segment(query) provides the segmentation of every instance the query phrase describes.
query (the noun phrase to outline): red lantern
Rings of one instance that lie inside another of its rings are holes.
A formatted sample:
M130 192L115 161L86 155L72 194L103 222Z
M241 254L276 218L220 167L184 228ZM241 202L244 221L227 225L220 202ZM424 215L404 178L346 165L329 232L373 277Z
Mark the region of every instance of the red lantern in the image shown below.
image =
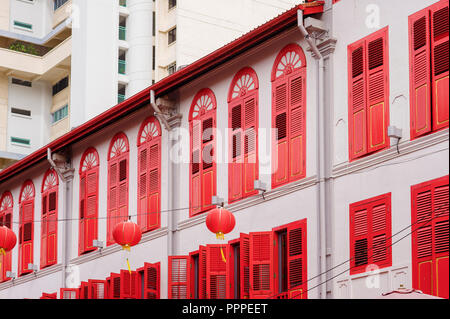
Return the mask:
M0 226L0 254L4 255L15 247L17 240L15 233L12 230L5 226Z
M206 224L208 228L211 232L215 233L218 239L224 239L224 235L230 232L234 229L235 225L235 218L233 214L228 210L221 207L219 207L211 210L208 214L206 220Z
M126 221L120 223L116 225L113 231L113 237L116 243L122 246L123 249L129 251L131 247L139 243L141 239L142 233L138 225L130 221Z

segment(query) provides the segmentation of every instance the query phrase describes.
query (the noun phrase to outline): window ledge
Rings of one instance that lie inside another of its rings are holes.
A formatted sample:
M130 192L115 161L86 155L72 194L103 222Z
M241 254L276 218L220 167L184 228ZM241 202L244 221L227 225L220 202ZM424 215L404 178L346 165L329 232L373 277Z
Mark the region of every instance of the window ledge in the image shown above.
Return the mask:
M40 278L59 272L63 270L63 268L62 264L56 264L37 271L36 273L30 273L9 281L2 283L0 283L0 291L3 290L11 288L11 287L20 285L37 279Z

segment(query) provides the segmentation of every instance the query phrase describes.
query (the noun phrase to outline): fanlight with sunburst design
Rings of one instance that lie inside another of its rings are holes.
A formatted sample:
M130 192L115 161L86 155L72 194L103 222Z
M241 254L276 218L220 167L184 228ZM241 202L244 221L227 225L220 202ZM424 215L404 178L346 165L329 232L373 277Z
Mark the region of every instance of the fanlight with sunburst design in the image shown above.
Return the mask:
M192 119L204 114L209 111L214 109L214 103L210 95L206 94L204 94L199 97L193 107L192 115Z
M13 206L13 200L11 194L8 194L4 196L0 204L0 211L3 211L9 208L12 208Z
M128 151L127 143L124 137L120 136L121 137L116 138L111 148L110 155L110 159L111 159L124 153Z
M49 172L44 181L43 190L44 191L51 189L57 185L57 179L56 172L53 170Z
M296 52L292 50L290 50L284 54L277 65L275 77L277 78L283 75L286 75L291 73L296 69L302 67L302 61L299 54Z
M22 191L20 201L23 201L28 200L32 198L34 198L34 187L30 184L32 183L27 183L24 187Z
M96 153L94 150L91 150L85 157L82 164L81 169L82 172L84 172L94 167L98 166L99 163L98 160Z
M139 143L141 144L151 140L151 139L156 137L160 135L159 129L155 122L151 121L149 121L144 127L139 138Z
M233 90L231 95L231 99L244 96L250 91L254 90L256 87L256 83L254 78L251 74L247 73L245 73L237 79L233 87Z

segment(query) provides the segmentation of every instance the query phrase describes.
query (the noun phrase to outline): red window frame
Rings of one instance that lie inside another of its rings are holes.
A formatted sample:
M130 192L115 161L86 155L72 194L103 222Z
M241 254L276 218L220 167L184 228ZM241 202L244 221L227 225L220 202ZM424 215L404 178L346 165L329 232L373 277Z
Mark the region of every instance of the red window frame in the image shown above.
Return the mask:
M226 299L226 262L223 261L222 256L222 251L225 257L226 255L227 245L213 244L215 245L206 245L206 295L207 299Z
M449 10L449 0L442 0L409 16L409 48L410 70L410 124L411 140L422 136L449 127L449 90L448 92L449 80L448 58L449 52L449 33L448 28Z
M380 268L388 267L392 265L392 259L391 238L392 234L391 215L391 193L388 193L350 204L349 208L350 214L350 275L361 273L368 271L368 266L375 265Z
M227 247L227 260L226 267L227 275L226 277L227 281L226 285L227 289L227 299L248 299L249 297L250 282L249 263L250 263L249 256L249 235L244 233L240 233L240 237L229 241Z
M0 198L0 226L5 226L12 229L13 213L13 207L14 203L12 194L9 191L5 191ZM12 271L12 251L10 251L5 254L7 255L0 254L0 283L10 280L12 278L6 278L6 274L8 271Z
M41 188L41 197L42 201L41 212L41 235L40 258L41 269L57 263L58 223L58 196L59 180L56 172L53 168L46 171L44 176Z
M79 299L79 288L60 288L60 299Z
M249 233L249 260L250 284L249 295L250 299L265 299L269 297L273 294L273 283L272 276L274 267L273 262L273 238L272 231L268 231L264 232L259 232Z
M216 109L217 105L214 93L209 88L204 88L196 94L191 105L189 116L190 140L190 198L189 213L191 217L209 210L214 207L212 204L212 196L216 196Z
M449 175L440 178L425 182L417 185L411 186L412 228L412 267L413 287L425 293L449 299Z
M111 140L108 153L108 164L107 213L107 237L106 242L107 246L113 245L115 242L112 235L115 226L121 222L128 220L129 190L129 145L127 136L123 132L119 132Z
M30 180L26 180L23 185L20 193L19 200L20 213L19 214L19 231L18 242L19 246L18 273L18 277L32 272L32 270L28 270L28 264L33 263L34 237L34 210L35 188L33 182Z
M40 299L57 299L57 293L42 293L42 297L41 295Z
M106 280L95 280L89 279L88 282L88 298L86 299L107 299L107 289Z
M160 299L160 262L155 263L144 263L144 266L138 269L137 270L138 277L137 278L136 298L141 299Z
M206 266L207 251L205 246L199 246L199 250L190 253L188 260L189 265L187 286L189 298L192 299L206 299L207 297Z
M228 175L229 201L231 203L258 193L254 188L254 181L259 178L258 142L259 94L259 85L258 78L255 71L249 67L243 67L234 77L230 86L228 95L229 117L229 173Z
M80 215L79 226L79 255L98 249L93 246L93 240L98 238L98 219L99 181L99 158L98 153L95 148L91 147L84 152L80 162L79 173L80 182L79 195L79 211Z
M159 122L155 117L151 116L146 119L141 125L139 132L137 141L138 155L138 189L137 193L138 199L137 205L138 209L138 224L141 228L142 232L150 231L161 227L161 127Z
M306 176L306 72L306 57L301 47L296 44L287 44L279 53L274 63L271 76L272 86L272 126L273 130L272 137L272 189L303 178Z
M387 135L387 128L389 124L389 55L388 26L348 46L348 112L349 134L349 159L352 161L390 147L390 141Z
M275 293L286 293L288 299L308 299L307 256L307 219L302 219L304 220L297 221L278 227L272 229L273 243L273 255L274 281L273 285ZM280 262L280 253L283 248L281 245L278 234L282 233L282 232L286 234L285 260L286 266L286 272L279 268ZM279 283L280 279L280 273L284 273L286 277L287 286L285 290L283 290Z
M189 295L188 286L189 256L168 256L168 299L188 299L188 293Z

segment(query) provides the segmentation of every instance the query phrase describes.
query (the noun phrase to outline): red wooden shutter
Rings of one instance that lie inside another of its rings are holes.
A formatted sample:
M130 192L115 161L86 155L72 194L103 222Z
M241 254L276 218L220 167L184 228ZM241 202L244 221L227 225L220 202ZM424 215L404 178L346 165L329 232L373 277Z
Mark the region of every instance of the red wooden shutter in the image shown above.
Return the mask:
M106 281L102 280L88 280L89 292L88 299L106 299Z
M258 192L254 190L254 182L258 177L258 130L257 121L258 111L257 107L258 103L256 94L244 99L244 111L243 124L244 134L243 138L244 154L244 163L243 186L243 197L248 197Z
M110 275L110 279L109 290L108 295L109 299L120 299L121 297L121 275L116 273L111 273Z
M6 253L6 255L0 255L0 282L6 281L10 280L10 278L6 278L6 272L12 270L12 253L11 251ZM12 206L8 208L3 212L3 216L0 216L0 225L6 226L7 227L11 229L12 210Z
M34 200L27 200L21 204L21 223L19 231L20 232L19 236L20 240L19 245L19 273L23 274L31 272L31 270L28 270L28 264L33 262L33 244L34 228L33 224L34 208Z
M349 99L349 143L350 159L352 160L364 155L367 153L367 128L366 97L366 79L365 50L364 41L361 41L348 47L348 56Z
M79 223L79 240L78 245L79 255L81 255L85 250L86 222L85 218L86 206L86 179L85 175L81 176L80 177L80 191L79 210L79 214L80 218Z
M47 194L43 194L42 201L42 207L41 228L41 237L40 258L40 262L41 268L43 268L47 266L47 248L48 230L47 232L48 224L48 198Z
M263 299L269 297L273 292L272 286L273 286L271 275L273 273L272 238L272 232L264 232L250 233L249 235L250 251L250 289L249 294L251 299Z
M241 299L248 299L250 295L250 246L249 235L241 233L240 236L240 293Z
M367 63L367 118L368 139L367 150L370 153L383 148L388 145L387 128L389 120L388 108L389 104L389 84L388 61L388 40L387 29L384 29L367 38L367 47L366 51L367 55L366 59Z
M43 293L41 297L39 298L42 299L57 299L57 293L50 293L52 294L47 293Z
M412 187L412 220L413 228L412 239L413 261L413 287L421 290L425 293L434 295L445 298L449 298L449 180L447 176L435 180L417 185Z
M391 195L388 193L350 205L350 234L351 250L350 254L351 260L351 265L350 274L355 274L365 272L366 268L369 264L374 264L381 268L392 265L391 242Z
M108 201L107 232L107 245L110 245L114 243L112 233L117 220L118 210L117 202L118 204L118 196L119 192L118 187L118 168L117 161L113 160L109 163L108 172L108 176L109 180L108 187Z
M431 98L430 53L430 26L429 9L425 9L414 14L409 17L409 32L410 54L410 99L411 137L415 138L431 131Z
M79 293L79 299L89 299L89 283L87 282L82 281L80 284Z
M221 247L224 251L223 250L224 254L226 250L226 245L207 245L206 248L206 277L207 299L226 299L226 263L222 260L221 251Z
M148 229L152 230L160 227L160 217L161 185L161 173L160 169L161 157L161 144L159 138L154 144L150 145L149 150L149 165L148 177L149 183L148 208L149 215L147 216L148 224Z
M242 117L243 109L241 101L238 105L234 105L230 107L229 122L230 133L229 148L230 152L229 156L230 160L229 169L229 201L232 202L242 197L242 186L243 164L243 145L242 140L243 132L242 127L243 121Z
M146 263L144 265L144 285L143 290L144 296L141 297L144 299L160 299L160 262L154 264Z
M148 230L148 222L149 215L147 194L148 182L147 170L148 162L148 151L147 146L148 145L144 144L138 148L138 195L138 217L137 215L138 224L143 232Z
M168 278L168 299L187 299L188 297L187 284L188 268L188 256L169 256L168 263L169 261Z
M449 1L440 1L431 7L431 48L432 64L431 68L432 72L432 89L433 115L433 130L437 130L449 126L449 39Z
M201 121L195 120L191 122L191 133L190 131L191 139L191 172L191 177L190 181L191 185L190 190L190 200L191 216L201 212L202 208L201 195L202 195L201 186L201 173L202 169L201 160Z
M306 165L305 158L306 147L305 142L305 129L306 101L306 69L302 68L301 70L289 78L289 128L289 180L292 181L297 180L305 176L305 169Z
M212 116L202 120L202 152L201 156L202 160L201 188L202 199L201 197L202 212L211 209L212 197L216 192L216 186L215 179L216 181L215 158L215 129L216 125L215 120L215 116Z
M118 158L118 213L119 217L115 220L115 224L114 226L123 221L128 221L128 175L129 177L128 170L129 172L128 163L128 152Z
M60 291L60 299L79 299L79 290L78 288L74 289L70 288L61 288Z
M277 130L276 136L273 136L272 153L273 172L272 177L272 186L275 187L285 183L288 179L288 162L289 158L288 141L288 90L286 81L278 81L273 83L272 90L272 127Z
M48 265L54 265L57 261L57 221L58 215L57 213L58 201L57 197L59 193L55 190L49 192L48 197L48 205L47 210L48 208L47 221L47 252L46 254L47 258L46 263Z
M87 173L86 184L86 194L85 227L85 238L84 236L85 244L84 251L92 250L96 249L93 246L93 240L97 238L97 230L98 202L98 167L93 169Z
M206 299L207 297L207 250L205 246L200 246L199 248L198 269L198 281L199 285L198 290L198 298L201 299Z
M137 272L135 271L131 271L131 273L127 270L121 270L120 273L120 299L135 299L136 297L137 291L136 287L137 279Z
M287 272L289 294L291 299L307 299L307 236L306 221L299 221L288 225L287 230L287 242L288 258L287 262L288 268L288 274Z

